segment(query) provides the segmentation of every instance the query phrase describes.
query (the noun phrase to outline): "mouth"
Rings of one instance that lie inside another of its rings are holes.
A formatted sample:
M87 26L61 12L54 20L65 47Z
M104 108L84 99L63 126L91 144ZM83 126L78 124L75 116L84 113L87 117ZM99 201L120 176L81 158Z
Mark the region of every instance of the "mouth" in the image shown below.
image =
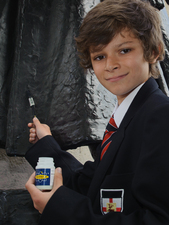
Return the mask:
M128 73L126 73L126 74L113 77L106 79L107 81L114 82L118 81L122 79L128 75Z

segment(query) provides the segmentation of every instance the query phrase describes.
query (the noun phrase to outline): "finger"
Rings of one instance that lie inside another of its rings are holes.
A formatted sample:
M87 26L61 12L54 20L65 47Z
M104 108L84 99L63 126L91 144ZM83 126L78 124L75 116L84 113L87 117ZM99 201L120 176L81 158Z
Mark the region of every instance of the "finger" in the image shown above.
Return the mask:
M36 140L37 138L37 134L35 133L30 133L29 136L29 141L31 141L31 142Z
M30 184L34 184L35 182L35 172L33 172L31 176L29 178L25 186L26 186L27 189L27 184L29 187Z
M55 192L59 187L63 185L63 184L62 169L59 167L55 169L54 181L52 191Z
M30 177L26 184L25 185L26 188L30 194L33 200L37 197L35 196L37 196L42 192L40 190L36 188L35 183L35 171Z
M35 141L36 138L34 137L29 137L29 141Z
M29 140L31 142L35 141L36 139L36 137L30 137Z
M30 128L33 127L33 123L28 123L28 127Z
M32 133L36 133L36 129L35 128L31 128L30 131Z
M42 203L41 204L41 200L43 200L42 192L39 189L38 190L34 184L35 180L35 173L33 173L30 177L26 184L25 185L26 188L30 194L31 197L35 208L36 209L41 213L43 212L44 207Z
M36 137L36 133L32 133L32 131L29 136L32 138Z
M35 138L29 138L29 142L32 144L34 144L38 141L37 137Z

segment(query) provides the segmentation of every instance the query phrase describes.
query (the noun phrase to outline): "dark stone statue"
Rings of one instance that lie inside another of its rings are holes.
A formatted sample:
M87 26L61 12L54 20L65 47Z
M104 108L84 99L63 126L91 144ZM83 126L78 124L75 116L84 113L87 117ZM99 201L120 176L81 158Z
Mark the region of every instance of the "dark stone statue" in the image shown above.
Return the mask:
M0 4L0 87L0 141L1 147L5 147L8 155L18 155L23 156L29 147L27 123L31 121L34 115L28 101L27 93L28 89L34 99L35 105L36 115L42 123L46 123L51 127L53 135L63 149L70 149L78 146L87 145L91 146L101 140L110 113L102 110L106 108L107 104L113 108L115 101L111 102L104 98L109 98L105 91L98 88L94 76L85 72L79 65L77 53L74 38L78 33L79 26L84 15L84 9L85 1L54 0L23 0L14 1L12 0L3 0ZM162 17L163 25L162 29L166 46L166 54L165 59L160 65L162 77L157 81L164 92L168 95L169 77L169 31L166 26L169 22L168 16L164 14L164 2L161 0L150 0L151 4L155 7L159 9Z

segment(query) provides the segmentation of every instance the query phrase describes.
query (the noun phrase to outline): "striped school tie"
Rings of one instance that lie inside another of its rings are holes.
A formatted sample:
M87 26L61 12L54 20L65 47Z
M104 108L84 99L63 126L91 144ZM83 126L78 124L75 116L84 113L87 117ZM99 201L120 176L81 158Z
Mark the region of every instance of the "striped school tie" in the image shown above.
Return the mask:
M104 136L101 147L102 149L100 160L102 160L103 157L112 141L111 140L111 136L116 132L118 127L117 126L114 120L114 116L113 114L109 121L108 126L107 124L106 130L104 134Z

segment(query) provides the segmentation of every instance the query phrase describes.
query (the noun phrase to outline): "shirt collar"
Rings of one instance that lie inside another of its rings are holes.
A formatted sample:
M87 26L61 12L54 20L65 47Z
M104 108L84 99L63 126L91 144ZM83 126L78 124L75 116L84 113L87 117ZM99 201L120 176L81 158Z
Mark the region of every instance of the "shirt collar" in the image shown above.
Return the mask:
M113 112L114 116L114 119L117 126L118 127L120 126L121 122L125 115L134 98L140 89L144 84L143 82L141 85L140 85L131 92L122 102L118 107L118 103L117 101Z

